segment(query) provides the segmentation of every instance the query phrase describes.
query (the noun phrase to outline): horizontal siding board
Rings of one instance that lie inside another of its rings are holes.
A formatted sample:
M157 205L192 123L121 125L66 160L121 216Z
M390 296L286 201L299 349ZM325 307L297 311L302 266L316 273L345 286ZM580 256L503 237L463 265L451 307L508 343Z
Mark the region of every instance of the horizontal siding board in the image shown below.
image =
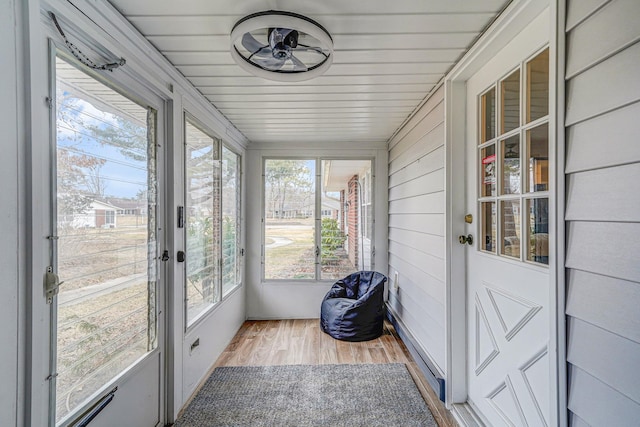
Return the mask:
M568 408L588 424L592 426L637 426L640 419L640 405L576 366L570 364L569 380Z
M438 148L444 145L444 123L441 123L430 132L422 137L412 148L413 149L404 152L395 159L389 163L389 170L391 174L432 152Z
M389 230L389 240L395 242L399 243L427 254L443 259L445 254L445 244L444 237L419 232L402 230L393 228Z
M420 196L409 199L403 199L389 202L389 214L406 213L416 214L423 213L444 213L444 193L440 192L441 193L434 193Z
M399 274L400 289L398 292L391 290L388 296L392 296L402 303L405 300L409 300L416 306L411 310L421 319L423 319L425 324L434 325L433 329L437 331L437 334L444 334L444 318L445 310L443 301L439 301L432 295L428 293L419 285L415 283L407 277Z
M392 201L409 198L432 193L444 191L444 169L440 169L392 188L389 191L389 201Z
M567 361L587 372L634 401L640 404L640 369L637 369L640 363L640 344L578 319L569 318L567 329Z
M612 55L640 39L640 26L637 21L640 16L640 2L636 0L617 0L609 3L572 30L567 37L567 49L566 72L568 77L588 68ZM610 30L615 24L615 31Z
M389 144L389 151L402 140L405 139L407 134L413 129L427 116L432 114L432 110L441 103L444 101L444 86L440 86L427 100L424 104L409 120L398 132L391 140ZM442 114L442 118L444 121L444 111Z
M414 231L437 235L444 236L444 227L445 221L444 214L440 213L435 213L431 214L396 214L389 217L389 227L395 229Z
M586 19L604 5L611 0L567 0L567 7L566 30L568 31L581 22Z
M390 189L416 178L430 173L436 170L443 168L445 160L444 154L445 154L444 146L442 146L422 157L416 159L408 165L390 175L389 180L389 185Z
M390 150L389 157L390 161L392 161L402 154L409 150L421 140L421 138L429 133L440 124L444 122L444 101L435 106L434 110L419 123L397 144Z
M640 183L640 163L575 173L568 176L567 185L566 220L572 220L597 221L640 222L640 196L630 194L626 191L616 191L619 186L625 183Z
M619 278L640 283L640 262L638 262L638 243L640 239L640 223L617 223L583 222L574 221L568 224L567 243L566 267Z
M636 162L640 162L640 119L640 102L638 102L577 124L569 128L567 134L566 172L569 173Z
M578 270L569 270L567 280L566 313L570 316L586 321L606 330L640 343L640 283L599 275Z
M396 291L390 291L389 298L393 297L395 301L403 305L404 308L412 313L416 317L422 320L423 330L432 337L444 335L444 305L436 300L430 295L424 292L424 290L406 278L399 275L399 280L401 287Z
M414 312L407 308L397 301L395 296L392 295L390 299L393 309L402 320L408 330L413 336L422 350L441 371L444 372L444 334L439 332L436 328L428 328L425 324L425 319L417 317Z
M427 293L439 301L444 301L445 297L445 287L444 283L433 276L427 274L402 258L390 252L389 257L390 270L397 270L402 276L407 278L417 284Z
M425 352L443 373L445 365L445 336L444 231L445 224L444 215L444 88L440 87L428 98L424 104L397 133L389 143L389 235L389 275L398 274L399 290L389 292L389 303Z
M640 64L640 42L630 47L601 63L569 80L567 85L566 110L566 124L570 125L640 100L640 78L638 78L638 68Z
M443 259L420 251L398 242L390 241L389 244L389 249L390 253L404 260L412 265L416 268L430 276L435 277L440 282L444 282L445 278L445 267Z

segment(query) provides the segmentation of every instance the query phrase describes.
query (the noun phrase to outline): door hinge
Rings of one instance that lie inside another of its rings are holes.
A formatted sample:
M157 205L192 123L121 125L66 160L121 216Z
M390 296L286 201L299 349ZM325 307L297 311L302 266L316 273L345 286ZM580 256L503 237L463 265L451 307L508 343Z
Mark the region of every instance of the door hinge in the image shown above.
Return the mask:
M44 281L45 291L45 295L47 299L47 303L51 304L54 296L58 293L59 286L64 283L59 281L58 275L53 272L53 266L48 266L46 270Z

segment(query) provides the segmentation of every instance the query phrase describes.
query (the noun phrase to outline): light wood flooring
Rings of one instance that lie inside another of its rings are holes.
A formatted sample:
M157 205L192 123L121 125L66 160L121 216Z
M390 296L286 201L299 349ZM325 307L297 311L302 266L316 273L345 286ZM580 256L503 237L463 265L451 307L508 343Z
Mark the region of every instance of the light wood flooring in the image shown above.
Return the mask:
M401 363L406 365L437 422L440 427L458 427L456 422L430 387L391 324L385 322L384 334L379 339L363 342L353 343L336 340L321 331L318 319L297 319L289 320L246 321L231 342L221 355L214 366L252 366L306 364Z

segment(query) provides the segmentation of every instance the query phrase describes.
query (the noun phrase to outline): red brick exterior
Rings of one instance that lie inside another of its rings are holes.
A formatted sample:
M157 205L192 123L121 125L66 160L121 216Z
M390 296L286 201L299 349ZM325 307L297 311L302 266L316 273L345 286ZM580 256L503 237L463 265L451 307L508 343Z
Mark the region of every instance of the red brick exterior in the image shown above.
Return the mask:
M348 245L348 255L349 259L356 268L362 268L359 265L359 249L358 230L359 208L358 181L358 176L354 175L349 181L348 186L348 193L347 200L348 204L347 221Z

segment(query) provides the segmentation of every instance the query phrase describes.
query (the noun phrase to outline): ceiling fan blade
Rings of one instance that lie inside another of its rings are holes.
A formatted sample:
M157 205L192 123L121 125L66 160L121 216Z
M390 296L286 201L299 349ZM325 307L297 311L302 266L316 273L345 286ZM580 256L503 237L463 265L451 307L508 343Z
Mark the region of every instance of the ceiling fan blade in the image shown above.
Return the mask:
M297 48L292 48L293 51L298 52L314 52L318 54L322 55L326 57L328 55L319 47L315 47L298 44Z
M269 46L259 43L249 32L243 34L242 40L242 44L248 52L252 54L256 53L262 49Z
M262 57L254 56L252 59L253 62L268 70L280 70L285 64L286 60L279 60L271 56L267 57Z
M272 49L268 46L264 46L262 47L256 51L255 51L250 54L249 59L254 58L273 58Z
M292 62L294 66L294 70L297 71L307 71L308 67L301 61L292 54L290 57L290 59Z

